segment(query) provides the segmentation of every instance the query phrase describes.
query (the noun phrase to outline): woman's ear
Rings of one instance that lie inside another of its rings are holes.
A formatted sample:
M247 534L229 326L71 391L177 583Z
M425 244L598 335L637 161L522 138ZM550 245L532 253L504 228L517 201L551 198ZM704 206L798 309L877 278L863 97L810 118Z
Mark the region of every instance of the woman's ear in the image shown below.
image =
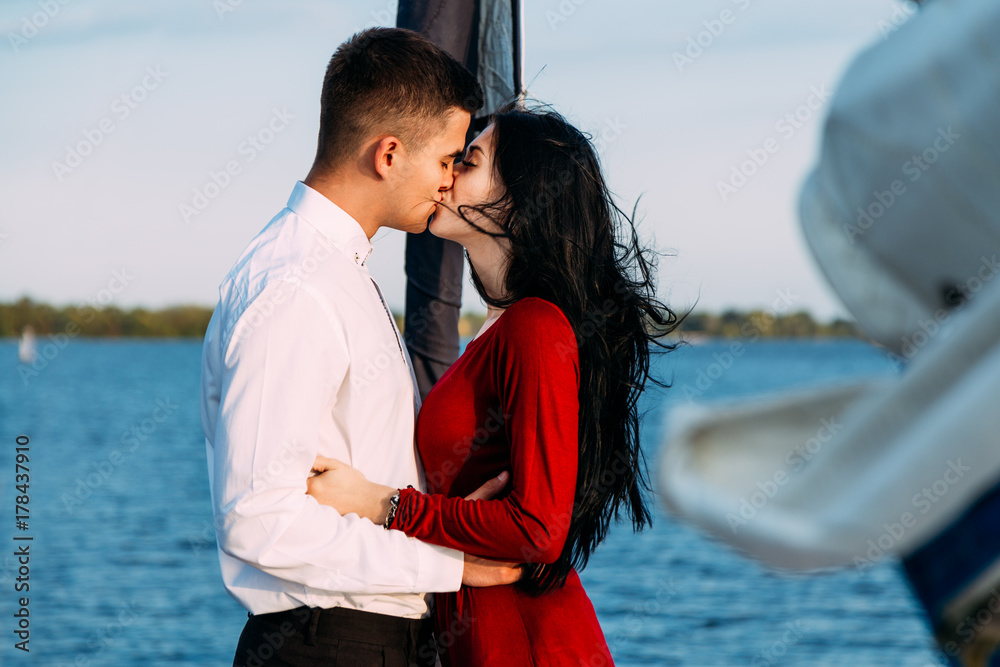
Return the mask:
M388 136L383 138L375 145L374 156L374 170L380 175L382 179L387 179L392 168L397 164L402 152L402 146L400 140L394 136Z

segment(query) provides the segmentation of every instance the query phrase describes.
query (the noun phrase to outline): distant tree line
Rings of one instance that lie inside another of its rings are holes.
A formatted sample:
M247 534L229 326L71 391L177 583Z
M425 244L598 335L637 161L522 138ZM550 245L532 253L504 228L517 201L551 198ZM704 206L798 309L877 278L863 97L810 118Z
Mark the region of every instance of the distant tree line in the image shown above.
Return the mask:
M684 334L693 334L709 337L736 338L758 337L769 338L851 337L864 338L853 321L838 318L826 323L818 322L806 310L783 314L774 314L762 310L740 311L731 309L719 314L695 311L685 318L678 330Z
M214 309L203 306L183 305L154 310L143 308L123 309L115 307L96 308L76 305L57 307L33 301L26 297L12 303L0 303L0 337L18 337L27 325L41 336L63 333L72 336L97 337L203 337ZM677 332L691 338L706 337L776 338L781 337L807 338L812 337L862 337L853 322L839 318L827 323L818 322L806 311L775 315L761 310L742 311L728 310L720 314L695 311L685 318ZM477 312L462 315L460 330L463 336L473 336L486 318ZM402 314L394 314L398 326L403 329Z
M203 337L213 310L202 306L178 306L155 310L136 308L126 310L111 306L99 308L75 305L56 307L23 298L13 303L0 303L0 336L19 336L25 326L31 326L37 335L56 334L63 333L71 336L94 337Z

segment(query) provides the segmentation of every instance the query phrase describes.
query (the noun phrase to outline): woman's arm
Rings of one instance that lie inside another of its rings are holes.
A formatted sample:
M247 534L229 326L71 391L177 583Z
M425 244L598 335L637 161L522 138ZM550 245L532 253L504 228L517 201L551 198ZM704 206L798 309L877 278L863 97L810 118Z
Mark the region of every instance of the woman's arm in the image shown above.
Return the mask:
M481 557L528 562L550 563L558 559L564 545L572 515L577 477L579 403L579 367L575 334L560 310L548 301L533 299L504 314L494 326L503 327L497 333L501 338L494 379L510 440L512 469L511 490L507 497L497 500L466 500L404 489L391 527L426 542L458 549Z
M572 514L575 493L578 451L579 373L575 334L561 312L551 303L532 298L532 302L505 314L494 326L503 326L494 381L506 419L505 426L511 442L512 490L504 499L489 500L506 482L496 477L465 499L422 493L411 488L400 490L400 502L390 527L426 542L458 549L484 558L543 563L553 563L562 552ZM385 523L390 499L398 490L368 481L363 475L346 464L319 457L313 469L324 474L308 479L308 493L344 514L354 512L379 524Z
M384 525L387 517L391 499L399 490L395 488L369 481L360 471L339 460L317 455L311 470L317 474L307 478L307 494L313 496L319 504L333 507L342 515L354 513L379 525ZM503 491L510 474L505 470L464 498L467 500L492 499Z

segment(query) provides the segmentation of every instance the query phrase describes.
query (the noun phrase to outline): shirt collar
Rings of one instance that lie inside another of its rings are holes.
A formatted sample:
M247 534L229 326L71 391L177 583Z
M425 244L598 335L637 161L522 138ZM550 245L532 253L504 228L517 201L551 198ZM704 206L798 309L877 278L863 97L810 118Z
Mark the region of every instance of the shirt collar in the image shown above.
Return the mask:
M373 246L359 223L345 211L322 194L302 182L298 180L288 200L287 207L312 225L328 239L343 253L356 262L359 266L363 266L373 250Z

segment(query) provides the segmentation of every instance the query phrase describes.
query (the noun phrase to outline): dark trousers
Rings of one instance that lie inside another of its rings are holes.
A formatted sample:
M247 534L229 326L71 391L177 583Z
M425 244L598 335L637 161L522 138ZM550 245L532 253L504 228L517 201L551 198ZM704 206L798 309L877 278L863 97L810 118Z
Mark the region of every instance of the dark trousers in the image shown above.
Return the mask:
M416 620L344 608L327 609L301 607L287 611L250 616L240 637L232 667L434 667L436 652L432 635L433 623L431 619Z

